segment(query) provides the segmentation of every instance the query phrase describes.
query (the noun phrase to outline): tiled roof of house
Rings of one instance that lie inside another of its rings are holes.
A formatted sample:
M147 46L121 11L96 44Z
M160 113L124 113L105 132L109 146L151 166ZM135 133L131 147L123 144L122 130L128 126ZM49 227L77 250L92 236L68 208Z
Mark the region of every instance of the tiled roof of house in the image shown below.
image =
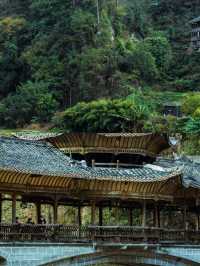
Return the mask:
M0 137L0 170L14 171L29 174L52 176L58 176L78 178L89 179L105 180L122 181L147 182L162 181L179 174L178 169L154 169L146 167L130 169L97 168L85 167L78 163L73 161L63 153L49 144L43 142L22 140L11 138L6 138Z
M180 156L173 159L167 159L159 158L155 163L155 164L165 168L171 169L178 168L182 173L182 180L185 187L187 187L200 188L200 164L197 159L193 160L192 158L184 156Z
M200 21L200 16L199 16L195 18L190 21L191 24L195 23Z

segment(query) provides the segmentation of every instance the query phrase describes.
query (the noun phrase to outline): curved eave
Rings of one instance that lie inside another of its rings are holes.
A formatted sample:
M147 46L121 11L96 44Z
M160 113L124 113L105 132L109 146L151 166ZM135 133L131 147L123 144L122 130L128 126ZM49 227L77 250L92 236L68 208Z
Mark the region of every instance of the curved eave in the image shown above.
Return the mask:
M147 155L153 157L157 156L161 152L165 149L170 147L167 136L158 134L148 133L125 134L115 133L111 134L101 133L96 134L88 133L65 133L58 136L47 138L46 140L58 148L65 151L65 152L80 153L84 154L89 153L125 153Z
M60 176L38 175L14 171L10 171L3 169L5 170L0 170L0 190L5 191L32 192L43 192L55 194L56 193L64 194L72 197L79 198L108 197L106 198L137 198L158 199L169 200L173 199L175 191L181 184L180 175L176 174L176 175L164 177L158 181L138 182L136 180L132 181L120 181L109 179L107 177L99 179L95 178L92 179L88 178L78 177L74 178L70 176Z

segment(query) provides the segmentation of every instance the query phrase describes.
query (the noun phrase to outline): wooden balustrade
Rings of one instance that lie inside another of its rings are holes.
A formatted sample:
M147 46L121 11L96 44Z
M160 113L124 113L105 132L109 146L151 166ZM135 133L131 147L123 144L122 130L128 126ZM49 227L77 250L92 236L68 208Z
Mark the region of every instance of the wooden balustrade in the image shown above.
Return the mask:
M65 225L43 225L21 224L0 224L0 241L37 241L60 242L64 243L71 242L83 242L87 243L93 241L102 243L106 242L113 243L150 243L154 244L158 243L179 244L183 243L186 244L196 244L200 243L200 231L191 231L183 230L167 229L142 227L122 226L87 226Z

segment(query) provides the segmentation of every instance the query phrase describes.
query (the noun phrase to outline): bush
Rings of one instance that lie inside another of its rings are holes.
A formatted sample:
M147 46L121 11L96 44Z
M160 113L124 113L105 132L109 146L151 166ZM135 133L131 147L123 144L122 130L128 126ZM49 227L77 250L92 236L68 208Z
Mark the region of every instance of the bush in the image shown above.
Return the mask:
M191 117L185 125L183 129L183 132L189 134L187 133L192 134L200 134L200 118L194 119L192 118Z
M68 109L61 115L59 120L57 116L54 120L60 121L58 122L58 126L73 132L119 132L128 131L126 132L134 131L138 131L142 130L144 122L148 117L150 112L147 106L138 104L132 101L128 100L100 100L87 103L83 102L78 104L73 107Z
M197 109L200 108L200 93L194 93L187 95L183 100L182 109L185 114L194 117L197 115Z
M191 134L193 135L187 135L186 139L183 141L182 146L182 150L185 154L194 156L195 155L200 155L200 145L199 136L197 135Z
M200 118L200 107L198 107L193 114L194 118Z
M152 114L149 120L145 122L144 129L148 132L163 133L167 133L172 134L178 132L179 132L179 126L178 128L179 121L176 117L169 115L165 117L163 115L159 115L156 113L154 114Z

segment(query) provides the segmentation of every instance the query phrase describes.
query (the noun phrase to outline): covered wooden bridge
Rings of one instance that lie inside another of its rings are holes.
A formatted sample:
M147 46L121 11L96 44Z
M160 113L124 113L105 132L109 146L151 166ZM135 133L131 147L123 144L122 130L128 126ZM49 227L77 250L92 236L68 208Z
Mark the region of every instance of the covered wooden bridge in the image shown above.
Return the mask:
M187 175L187 168L197 169L192 162L183 163L172 161L166 167L166 161L156 161L157 155L164 149L170 147L166 136L154 134L94 134L90 135L82 134L63 134L63 135L40 139L10 138L0 138L0 186L1 196L0 207L8 194L11 196L12 206L12 224L0 224L0 240L31 240L70 241L112 241L135 242L147 241L154 242L166 241L183 242L196 242L200 241L199 226L199 195L198 178L195 174L191 177ZM53 224L49 225L16 224L16 204L18 200L24 203L30 202L36 204L38 223L41 215L41 204L52 204L54 217ZM77 223L72 225L59 224L58 207L62 205L73 206L77 208ZM105 225L104 208L125 209L127 216L127 221L126 225L117 224L119 217L116 210L116 224ZM90 223L86 226L82 224L82 209L87 206L91 209ZM129 160L126 166L126 160L121 163L122 158ZM0 218L4 218L1 207ZM59 150L64 149L68 156ZM190 213L194 219L189 221ZM73 160L78 157L81 161ZM122 153L120 160L116 160ZM88 165L83 162L84 157ZM113 155L109 157L104 154Z

